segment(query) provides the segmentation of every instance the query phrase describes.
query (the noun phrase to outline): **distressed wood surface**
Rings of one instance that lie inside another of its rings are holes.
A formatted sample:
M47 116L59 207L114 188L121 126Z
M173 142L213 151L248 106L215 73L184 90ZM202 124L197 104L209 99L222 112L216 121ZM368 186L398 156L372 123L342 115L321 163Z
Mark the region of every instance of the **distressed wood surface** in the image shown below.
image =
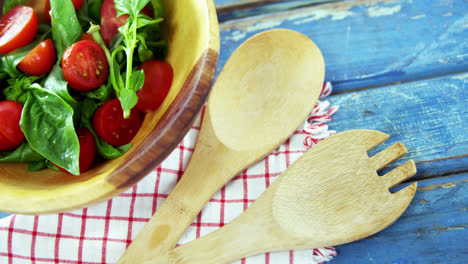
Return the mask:
M468 173L447 177L425 180L418 182L418 189L412 202L406 211L393 225L372 237L352 243L336 247L339 255L329 263L334 264L357 263L361 264L376 263L409 264L429 263L466 264L468 259L468 252L467 248L468 242Z
M400 0L396 1L344 1L314 6L310 2L300 7L303 1L291 1L287 3L266 3L249 8L242 7L238 10L231 6L231 13L222 12L221 17L242 18L221 22L221 52L219 70L236 47L252 35L271 28L288 28L304 33L316 42L323 52L326 64L326 79L333 83L336 92L330 98L331 103L341 106L329 128L339 131L360 128L380 130L392 136L379 150L397 141L403 142L408 148L408 154L392 166L414 158L419 173L410 181L418 180L420 186L412 203L402 217L387 229L367 239L337 247L339 255L330 263L466 263L468 259L467 243L468 239L468 109L468 40L468 1L420 1ZM228 0L219 0L218 4L234 4Z
M281 11L294 9L307 6L314 5L331 2L336 2L340 0L291 0L287 1L283 0L237 0L214 0L217 7L217 11L219 20L221 22L238 18L246 17L255 15L266 14Z
M334 83L335 92L342 92L352 89L385 85L390 83L403 82L460 72L468 71L468 42L465 38L468 34L468 1L461 0L445 1L414 1L410 0L390 1L368 1L358 0L314 6L224 22L220 24L221 46L219 70L235 48L249 37L266 29L282 27L296 30L313 39L323 52L326 65L326 79Z
M323 52L326 65L326 79L333 83L336 92L330 98L331 103L341 105L329 127L338 131L363 128L380 130L391 135L383 148L399 140L408 147L408 154L401 159L415 159L418 173L412 180L419 180L418 190L412 203L400 219L387 229L367 239L337 247L339 255L330 263L467 263L468 257L468 135L468 40L468 0L449 0L428 1L416 0L378 1L342 1L315 5L321 0L271 1L247 0L216 0L220 22L221 50L218 73L234 50L249 37L264 30L278 27L292 29L305 34L316 42Z

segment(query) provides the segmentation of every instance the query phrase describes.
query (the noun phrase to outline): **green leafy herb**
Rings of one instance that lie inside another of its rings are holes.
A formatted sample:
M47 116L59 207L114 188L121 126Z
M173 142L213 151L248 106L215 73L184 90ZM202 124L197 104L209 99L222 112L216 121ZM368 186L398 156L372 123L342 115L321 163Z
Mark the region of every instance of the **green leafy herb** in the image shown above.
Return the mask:
M5 0L3 4L3 14L5 14L13 8L19 5L24 5L26 4L26 0Z
M79 40L82 34L82 30L75 11L73 4L71 0L50 0L51 10L50 12L51 16L52 33L55 46L57 53L58 60L60 61L62 57L64 51L71 45Z
M59 64L56 64L52 69L50 73L45 81L44 85L44 89L55 93L58 95L75 110L77 109L77 101L69 95L68 88L67 84L68 84L63 75L63 72Z
M3 90L4 95L7 100L11 100L19 102L20 104L24 104L27 98L28 92L29 87L38 79L41 77L33 76L29 76L25 74L22 74L15 79L10 79L7 81L9 85L8 87Z
M82 5L78 11L77 12L77 17L80 23L81 27L84 33L85 32L89 30L90 24L99 24L101 20L100 14L100 10L103 2L103 0L87 0L89 1L84 1Z
M0 162L35 162L44 160L44 157L43 157L38 153L31 148L29 144L25 141L18 147L18 148L12 151L8 152L0 152Z
M35 83L30 88L27 99L24 105L20 126L31 148L49 160L73 174L79 175L79 142L74 128L73 119L74 112L72 107L64 100L54 92L42 88L39 84Z

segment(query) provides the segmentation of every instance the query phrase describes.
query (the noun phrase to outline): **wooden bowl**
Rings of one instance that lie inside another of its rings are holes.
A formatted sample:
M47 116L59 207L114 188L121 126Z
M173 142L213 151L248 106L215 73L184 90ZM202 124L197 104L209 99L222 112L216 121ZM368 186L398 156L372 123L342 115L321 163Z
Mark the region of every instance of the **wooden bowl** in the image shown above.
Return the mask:
M209 94L215 75L219 52L219 31L215 7L212 0L188 0L182 1L164 0L165 20L163 25L166 37L169 42L169 52L167 60L174 68L174 81L169 94L162 106L156 111L146 115L141 128L133 141L132 149L119 158L96 165L90 170L77 177L48 169L37 172L28 172L27 164L0 164L0 211L27 214L56 213L84 207L107 200L131 187L162 162L179 143L192 125Z

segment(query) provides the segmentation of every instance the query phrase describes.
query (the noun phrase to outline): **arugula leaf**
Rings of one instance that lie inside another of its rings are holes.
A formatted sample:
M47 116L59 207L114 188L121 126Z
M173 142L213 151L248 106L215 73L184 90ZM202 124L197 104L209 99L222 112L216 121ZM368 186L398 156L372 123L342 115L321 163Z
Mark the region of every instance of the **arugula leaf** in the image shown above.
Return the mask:
M3 15L5 14L13 8L19 5L24 5L26 4L26 0L5 0L3 4Z
M38 153L31 148L29 144L25 141L18 147L18 148L12 151L8 152L0 152L0 162L35 162L44 160L44 157L43 157Z
M24 105L20 126L24 134L32 149L39 153L45 158L49 160L73 174L79 175L79 153L80 147L78 138L76 134L73 122L73 108L62 99L62 98L52 91L43 89L39 84L35 83L30 88L27 99Z
M79 40L82 34L82 30L75 11L73 4L71 0L50 0L51 12L50 10L52 29L52 33L55 46L57 53L58 61L60 61L62 57L64 51L71 45Z

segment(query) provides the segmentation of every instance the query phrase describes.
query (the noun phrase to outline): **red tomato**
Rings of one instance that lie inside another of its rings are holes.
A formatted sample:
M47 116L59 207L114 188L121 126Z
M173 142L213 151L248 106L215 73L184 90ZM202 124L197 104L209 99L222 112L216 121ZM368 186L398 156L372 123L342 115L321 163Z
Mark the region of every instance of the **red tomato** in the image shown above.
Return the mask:
M83 33L80 38L80 40L93 40L94 42L94 39L92 35L88 33Z
M62 66L64 77L71 87L80 91L88 91L99 87L106 82L109 70L109 66L107 60L104 50L95 42L91 40L83 40L73 44L65 50L62 60Z
M39 76L44 74L50 71L55 63L56 59L56 53L55 48L53 43L49 38L41 43L28 53L18 65L17 67L22 71L30 75Z
M15 101L7 100L4 101L0 102L0 151L7 151L12 150L16 148L21 144L25 137L20 127L20 122L23 106Z
M49 21L51 21L50 10L51 10L50 1L51 0L47 0L45 4L45 12L44 17ZM81 7L82 3L83 5L83 0L72 0L72 2L76 11L77 10Z
M96 144L94 138L92 134L89 130L85 128L81 128L76 130L77 135L79 140L80 148L79 163L79 167L80 173L87 171L91 166L95 158L96 154ZM70 173L62 168L56 165L57 168L63 172Z
M141 120L138 112L136 109L132 109L129 119L124 119L120 101L116 98L105 103L96 110L93 119L93 127L97 135L106 142L114 146L118 146L128 144L133 138L138 131L141 125Z
M125 24L129 16L127 14L117 17L117 12L115 6L114 0L105 0L101 7L101 23L100 28L101 26L100 32L103 39L107 46L118 32L118 28ZM151 11L147 5L142 11L145 14L152 17Z
M38 20L36 15L32 8L20 5L7 12L4 16L0 18L0 53L6 54L16 49L27 45L34 39L38 29Z
M142 64L139 68L144 70L145 75L145 79L143 87L137 92L138 98L138 102L136 106L137 109L143 112L156 110L162 104L168 93L171 87L173 79L173 70L170 64L160 60L149 60Z

